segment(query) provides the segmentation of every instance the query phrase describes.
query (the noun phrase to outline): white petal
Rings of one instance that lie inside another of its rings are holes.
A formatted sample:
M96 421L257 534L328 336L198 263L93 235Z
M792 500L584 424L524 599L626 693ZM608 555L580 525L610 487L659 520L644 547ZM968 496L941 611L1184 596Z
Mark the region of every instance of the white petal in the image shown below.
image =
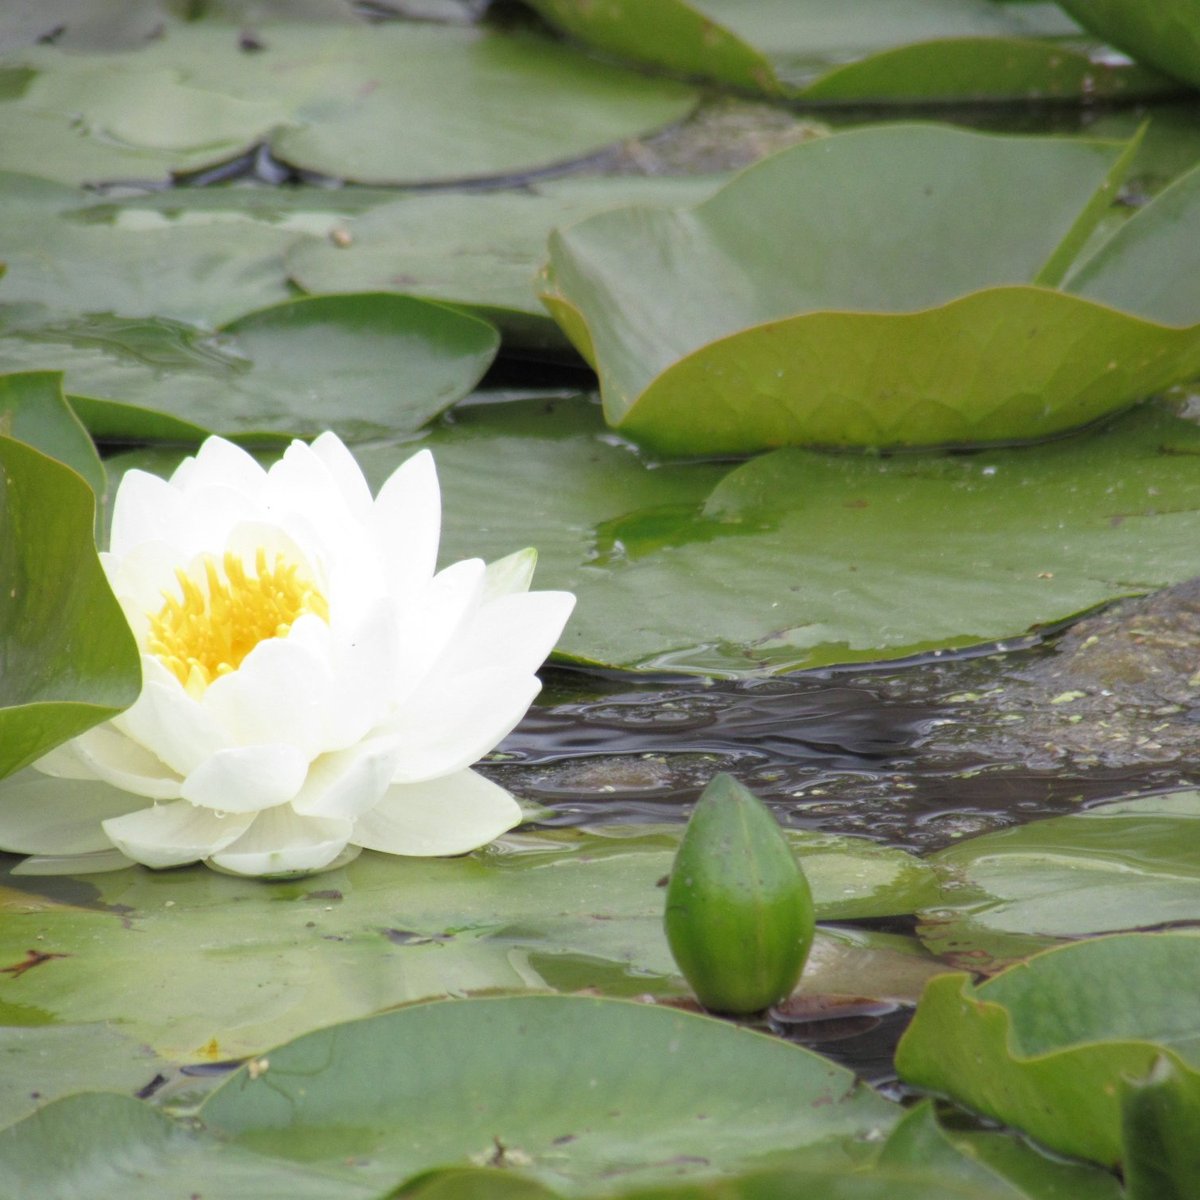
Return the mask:
M389 588L394 597L405 598L417 594L434 577L441 526L441 500L434 459L429 450L422 450L403 463L384 484L377 497L371 514L370 525L378 552L385 562Z
M333 682L327 705L328 718L324 731L324 749L331 750L347 748L359 742L384 722L392 710L400 676L399 629L394 602L387 598L377 601L366 610L361 621L348 629L337 621L330 653L333 664Z
M537 560L537 550L530 547L489 563L486 568L485 585L483 600L487 603L504 595L527 592L532 582Z
M189 695L170 671L154 656L144 655L142 661L144 682L142 691L134 705L112 721L113 726L147 749L181 777L189 774L214 754L230 745L232 740L227 732L214 717L210 716L201 703Z
M230 846L211 856L213 864L236 874L257 876L314 871L330 865L344 850L353 827L352 822L301 816L293 812L289 804L258 813L250 829Z
M157 541L170 543L172 532L183 519L184 502L180 493L167 482L156 476L134 468L124 474L120 482L113 503L109 549L111 554L120 559L141 543Z
M368 484L355 458L338 436L331 432L324 432L311 445L312 451L322 462L337 484L351 512L359 521L367 522L373 502Z
M296 746L308 761L322 751L323 721L333 680L327 663L307 650L300 639L290 637L268 639L254 648L238 669L213 681L199 701L206 713L228 731L230 741L241 746L278 742ZM313 616L308 621L323 624L320 618Z
M437 662L435 670L440 673L475 669L482 663L532 673L542 664L556 644L573 609L576 598L569 592L539 591L506 595L480 607L448 648L445 656Z
M201 763L183 782L180 793L184 799L219 812L232 813L257 812L287 802L300 790L308 768L309 759L294 747L277 743L226 749L218 752Z
M11 776L0 784L0 848L15 853L63 856L71 856L111 849L111 843L101 827L101 821L146 807L147 800L94 780L51 778L31 769Z
M152 868L165 868L198 861L223 848L238 838L256 818L250 813L220 816L210 810L182 801L160 805L105 821L103 827L111 842L128 857Z
M202 443L196 455L186 458L171 476L171 484L186 494L214 485L228 486L250 498L260 494L266 475L265 469L246 450L218 436L211 436Z
M34 766L48 775L62 774L67 778L100 780L126 792L150 799L174 799L180 795L180 777L157 757L109 723L90 729L72 740L67 746L40 759Z
M518 723L541 688L539 680L534 675L518 674L505 670L484 669L467 676L450 677L435 675L399 708L388 728L399 740L403 750L393 781L407 783L446 775L468 766L495 747Z
M485 844L521 822L521 809L504 789L473 771L466 770L440 779L418 784L393 785L376 807L356 821L351 841L366 848L399 855L434 856L462 854Z
M292 802L293 809L300 814L353 820L378 802L390 784L400 756L400 749L395 738L375 738L339 752L324 755L311 765L305 784Z
M122 870L134 865L133 861L112 847L106 850L77 855L36 855L25 858L12 869L12 875L40 876L79 875Z
M397 689L401 695L415 688L470 625L482 599L486 568L481 559L471 559L458 562L438 573L411 608L403 610L401 617Z

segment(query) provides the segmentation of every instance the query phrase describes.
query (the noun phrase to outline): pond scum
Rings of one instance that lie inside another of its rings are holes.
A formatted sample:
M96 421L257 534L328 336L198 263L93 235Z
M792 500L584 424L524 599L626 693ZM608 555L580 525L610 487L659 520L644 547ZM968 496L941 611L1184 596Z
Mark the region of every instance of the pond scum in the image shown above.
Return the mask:
M1200 981L1200 799L1197 785L1200 279L1200 0L788 0L131 0L62 0L0 11L0 1001L0 1199L541 1197L1159 1200L1200 1195L1196 992ZM436 464L444 511L413 480L427 448ZM715 777L696 828L683 843L684 818Z

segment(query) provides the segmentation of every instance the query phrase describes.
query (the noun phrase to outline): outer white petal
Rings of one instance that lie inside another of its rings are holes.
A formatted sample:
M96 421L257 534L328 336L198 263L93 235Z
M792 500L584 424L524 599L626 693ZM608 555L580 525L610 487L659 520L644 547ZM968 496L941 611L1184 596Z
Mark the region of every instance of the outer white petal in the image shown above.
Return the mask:
M479 662L531 672L537 669L555 646L575 604L575 597L569 592L539 591L528 593L507 595L481 606L447 649L435 668L440 673L474 670Z
M537 561L537 550L530 547L487 564L483 601L487 603L504 595L527 592L531 585Z
M414 604L402 611L399 633L400 638L397 686L398 698L418 686L433 667L469 627L482 599L486 568L481 559L471 559L458 562L438 573Z
M309 763L308 758L294 747L277 743L226 749L212 755L186 777L180 790L183 799L216 811L226 813L255 813L289 801L303 784Z
M469 676L456 677L434 676L398 709L388 729L399 739L403 751L393 781L409 783L450 774L472 764L489 751L515 727L539 691L541 682L531 674L519 674L503 669L482 669Z
M214 754L232 744L232 739L220 723L206 711L201 703L186 693L175 677L154 656L142 655L144 685L138 699L130 709L114 718L111 724L152 753L180 776L186 776Z
M176 799L180 794L181 778L153 754L107 722L72 739L68 746L41 758L34 766L48 775L63 774L66 778L77 779L89 778L105 782L120 790L150 799Z
M112 555L119 559L141 543L157 541L171 542L172 531L185 521L183 496L171 484L152 474L135 469L125 473L120 482L113 504L109 548Z
M395 737L373 738L343 751L324 755L312 764L303 787L292 802L293 809L299 814L352 820L375 805L389 787L402 752Z
M150 867L163 868L181 865L202 859L234 842L256 819L252 813L219 816L210 810L181 800L170 804L158 805L104 821L103 828L114 846L130 858Z
M434 575L441 529L441 500L434 459L429 450L422 450L401 464L383 485L375 501L369 524L378 551L385 561L389 588L393 595L401 599L414 595L427 585Z
M244 660L239 669L213 681L199 701L209 716L222 725L235 744L250 745L278 742L296 746L308 760L321 753L324 721L333 682L328 662L310 652L299 638L288 637L272 638L258 644ZM313 616L301 620L323 624L320 618Z
M51 778L31 769L11 776L0 787L0 848L15 853L61 856L81 855L111 849L111 843L101 827L101 822L147 806L147 800L98 781Z
M171 476L171 484L186 494L214 485L228 486L250 498L256 497L261 491L267 473L251 454L235 444L218 436L211 436L202 443L196 455L186 458Z
M133 861L111 846L109 849L81 855L36 855L25 858L12 869L12 875L41 876L78 875L122 870L134 865Z
M355 458L337 435L331 432L324 432L311 445L312 452L319 458L335 481L351 512L360 521L367 522L373 502L369 486Z
M296 814L288 804L257 814L251 827L236 842L211 856L212 863L235 874L259 876L318 870L331 864L345 848L353 827L350 821L307 817Z
M393 785L377 806L356 821L351 841L366 848L399 855L432 856L462 854L483 845L521 822L521 809L505 790L473 771L465 770L440 779L419 784Z

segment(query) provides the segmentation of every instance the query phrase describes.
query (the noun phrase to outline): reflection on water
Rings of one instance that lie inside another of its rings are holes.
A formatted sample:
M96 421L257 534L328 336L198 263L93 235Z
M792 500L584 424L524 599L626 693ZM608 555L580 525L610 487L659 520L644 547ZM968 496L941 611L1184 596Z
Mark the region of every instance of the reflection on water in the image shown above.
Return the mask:
M1200 762L1119 760L1062 754L1032 712L1039 707L1058 717L1053 697L1039 698L1034 682L1018 694L1011 683L1025 671L1032 679L1051 651L1037 647L1014 654L935 655L902 666L813 672L765 680L714 683L550 669L540 702L487 763L486 772L524 799L552 809L541 824L684 820L701 787L718 771L730 771L767 801L785 824L836 833L864 835L924 851L991 829L1074 811L1083 803L1192 784L1200 779Z

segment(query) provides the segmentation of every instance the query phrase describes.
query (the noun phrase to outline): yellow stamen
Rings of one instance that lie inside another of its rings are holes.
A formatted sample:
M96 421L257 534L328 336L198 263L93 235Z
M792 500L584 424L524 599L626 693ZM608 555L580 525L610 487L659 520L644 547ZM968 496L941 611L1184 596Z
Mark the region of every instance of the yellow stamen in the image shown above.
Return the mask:
M325 596L300 572L298 565L277 554L270 565L265 551L257 550L254 575L247 574L239 556L227 552L220 565L208 554L203 559L206 588L181 569L175 571L183 598L164 592L164 606L151 617L146 647L171 670L190 693L199 694L217 677L234 671L260 642L275 637L285 637L298 617L310 612L328 622L328 606Z

